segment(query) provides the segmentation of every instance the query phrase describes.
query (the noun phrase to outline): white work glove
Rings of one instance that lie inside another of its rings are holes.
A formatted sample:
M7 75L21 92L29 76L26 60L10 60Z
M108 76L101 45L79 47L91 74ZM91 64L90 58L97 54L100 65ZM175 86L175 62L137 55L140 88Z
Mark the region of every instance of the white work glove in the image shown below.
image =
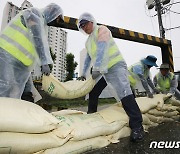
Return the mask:
M50 70L49 65L42 65L41 69L42 73L43 74L47 76L51 75L50 74Z
M92 78L95 80L99 75L100 77L100 72L98 71L93 71L92 69Z

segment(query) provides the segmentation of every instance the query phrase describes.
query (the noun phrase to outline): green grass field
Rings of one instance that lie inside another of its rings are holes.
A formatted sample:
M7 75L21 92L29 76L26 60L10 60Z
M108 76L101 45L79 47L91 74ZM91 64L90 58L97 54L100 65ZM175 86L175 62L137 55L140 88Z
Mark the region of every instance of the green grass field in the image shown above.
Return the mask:
M87 106L88 105L88 101L84 99L86 98L84 97L83 97L75 99L70 100L66 99L60 99L54 98L50 96L43 91L40 91L41 96L43 97L42 100L41 100L36 103L42 106L42 107L46 109L46 107L51 106L56 107L62 109L70 108L75 107ZM102 99L103 98L99 99L99 105L109 104L113 104L117 102L116 101L114 98L104 98Z

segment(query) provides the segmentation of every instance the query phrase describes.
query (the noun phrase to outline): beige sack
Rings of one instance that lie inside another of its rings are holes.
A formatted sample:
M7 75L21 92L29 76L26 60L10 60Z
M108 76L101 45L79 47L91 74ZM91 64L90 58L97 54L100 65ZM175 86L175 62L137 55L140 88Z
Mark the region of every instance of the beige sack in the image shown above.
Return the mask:
M52 133L36 134L15 133L5 132L0 132L0 154L29 154L45 149L56 147L58 147L66 143L69 139L70 138L61 139Z
M129 118L128 116L122 107L120 103L116 103L118 104L115 104L109 107L99 111L97 112L109 123L111 123L117 121L124 121L128 123L129 122Z
M104 135L108 135L116 132L122 128L126 123L127 122L121 121L117 121L110 123L109 123L103 119L101 115L97 113L92 114L72 115L60 116L56 117L59 118L61 122L62 121L59 125L59 128L53 131L61 138L68 136L66 135L72 136L72 139L70 140L82 140L99 136Z
M43 90L47 92L50 95L57 98L66 99L71 99L78 98L84 96L90 92L94 86L95 84L95 80L92 79L92 77L84 81L82 81L74 80L65 82L61 82L55 78L51 73L49 76L43 76L42 85Z
M128 116L122 107L120 103L116 103L118 104L115 104L105 109L98 111L99 114L109 123L117 121L123 121L127 122L127 126L129 126L129 118ZM151 125L152 122L149 119L146 115L142 114L143 122L143 124L150 125Z
M163 117L162 122L170 122L174 121L174 119L165 117Z
M180 113L177 111L173 111L171 112L166 112L164 116L168 118L170 118L174 116L176 116Z
M180 115L178 115L170 117L176 121L180 121Z
M93 138L80 141L70 141L62 146L57 148L48 149L43 152L44 151L41 151L38 153L35 154L77 154L84 153L90 151L94 149L98 149L106 146L110 144L110 143L106 137L102 136L94 138Z
M15 132L34 133L40 133L47 132L56 128L59 122L58 120L46 111L39 106L33 103L17 99L11 98L5 98L1 97L0 100L0 132L4 131L11 132Z
M117 141L121 138L127 137L130 136L131 130L129 127L126 126L124 127L117 132L108 136L109 140L113 143L117 143L115 142Z
M173 97L169 100L171 100L171 104L175 106L179 106L180 108L180 101Z
M164 104L162 108L161 107L161 111L169 111L170 112L175 111L179 108L177 106L173 106L170 104Z
M76 110L72 110L68 109L69 110L61 110L56 112L52 112L50 113L54 116L67 115L80 114L87 114L84 112Z
M164 99L163 101L164 95L162 94L157 94L159 95L154 95L154 98L142 97L140 97L136 98L137 103L141 111L141 113L145 113L149 111L151 109L158 107L158 108L162 108L162 107L164 103Z
M152 125L152 121L150 121L150 119L144 114L142 114L143 122L142 121L143 125Z
M166 112L164 111L159 111L156 109L152 109L148 111L149 114L159 116L164 116Z
M150 120L151 121L155 123L162 123L163 122L163 118L164 117L160 116L161 117L155 116L147 113L145 114Z

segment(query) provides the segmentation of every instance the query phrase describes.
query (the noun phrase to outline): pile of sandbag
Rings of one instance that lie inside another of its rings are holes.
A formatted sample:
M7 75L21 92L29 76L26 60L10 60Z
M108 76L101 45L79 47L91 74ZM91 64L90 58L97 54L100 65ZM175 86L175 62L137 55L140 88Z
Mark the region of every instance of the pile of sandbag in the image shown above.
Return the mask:
M15 153L22 154L26 153L47 154L83 153L95 149L104 147L111 143L117 143L119 139L130 135L131 130L129 127L129 119L120 102L100 111L92 114L87 114L83 112L75 110L65 110L49 113L38 106L29 102L14 99L2 98L0 100L0 127L0 136L0 153ZM149 127L156 126L160 123L179 119L179 103L176 99L176 103L172 103L173 99L171 97L160 94L151 99L146 97L136 98L138 104L142 113L144 130L148 130ZM165 104L166 101L170 104Z
M0 100L0 154L27 154L36 152L45 149L51 148L58 147L62 145L68 141L68 138L61 139L56 135L52 131L58 128L59 120L47 112L39 106L35 104L29 102L11 98L5 98L1 97Z
M69 81L65 82L61 82L57 79L51 74L48 76L43 76L42 81L42 86L43 90L49 94L50 96L63 99L71 99L78 98L84 96L90 92L94 86L95 84L95 79L94 81L90 75L90 78L84 81L74 80Z

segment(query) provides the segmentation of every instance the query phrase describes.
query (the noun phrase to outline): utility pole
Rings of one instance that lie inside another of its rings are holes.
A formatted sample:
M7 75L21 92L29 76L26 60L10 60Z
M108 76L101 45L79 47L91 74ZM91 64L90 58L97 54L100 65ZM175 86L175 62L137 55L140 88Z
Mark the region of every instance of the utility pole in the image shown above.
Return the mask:
M148 7L148 9L152 9L155 5L155 11L157 11L158 19L159 26L160 36L161 38L165 38L165 32L162 21L162 16L161 16L162 14L161 10L162 6L167 4L171 1L169 0L147 0L146 3Z
M161 10L161 5L160 0L155 0L155 4L157 12L159 25L160 36L161 38L165 38L165 32L162 21Z

